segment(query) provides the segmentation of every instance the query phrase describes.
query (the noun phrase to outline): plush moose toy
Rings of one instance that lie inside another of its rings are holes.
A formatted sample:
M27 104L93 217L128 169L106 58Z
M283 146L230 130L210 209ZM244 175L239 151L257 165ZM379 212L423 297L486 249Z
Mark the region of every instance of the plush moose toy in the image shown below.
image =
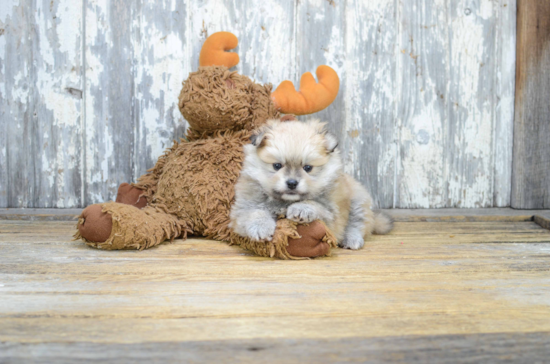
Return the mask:
M189 124L186 140L174 143L158 160L155 166L132 185L125 183L120 185L116 201L92 205L84 209L79 219L75 238L80 238L93 247L110 250L117 249L145 249L179 237L185 238L190 234L237 244L261 256L287 259L328 255L336 242L323 223L317 220L308 225L299 225L285 218L279 219L273 241L253 241L233 234L229 227L229 213L234 197L234 186L239 175L243 159L243 145L250 142L251 131L271 119L280 117L279 113L303 115L319 111L331 104L338 93L339 79L334 70L327 66L317 68L318 84L310 73L303 74L298 93L290 81L285 81L272 93L272 86L256 84L245 76L228 69L239 63L238 54L225 52L236 47L239 41L232 33L220 32L209 36L201 49L199 70L191 73L184 83L179 98L179 109ZM288 114L282 118L293 118Z

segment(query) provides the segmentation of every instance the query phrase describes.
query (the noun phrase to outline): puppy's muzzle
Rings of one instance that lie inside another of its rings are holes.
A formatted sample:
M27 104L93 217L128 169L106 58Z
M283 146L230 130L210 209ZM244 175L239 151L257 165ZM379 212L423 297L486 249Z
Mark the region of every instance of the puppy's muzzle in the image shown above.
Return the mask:
M297 187L299 182L293 179L290 179L285 182L290 190L295 190Z

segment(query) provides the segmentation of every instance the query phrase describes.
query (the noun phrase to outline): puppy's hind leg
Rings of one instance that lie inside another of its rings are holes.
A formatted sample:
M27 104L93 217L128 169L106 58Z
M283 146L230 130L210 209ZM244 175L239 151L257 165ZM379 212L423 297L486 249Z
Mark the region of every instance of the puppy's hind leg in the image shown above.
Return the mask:
M351 200L349 217L342 242L338 245L342 248L357 250L364 246L364 238L368 237L372 232L374 228L374 216L372 211L370 208L371 203L370 196L361 194L358 196L354 196L355 198Z
M366 189L357 181L349 177L348 182L352 195L350 203L350 212L344 238L340 245L341 247L351 249L358 249L364 246L364 239L367 239L372 233L379 234L385 234L389 232L393 226L391 218L380 212L373 212L372 208L372 198Z

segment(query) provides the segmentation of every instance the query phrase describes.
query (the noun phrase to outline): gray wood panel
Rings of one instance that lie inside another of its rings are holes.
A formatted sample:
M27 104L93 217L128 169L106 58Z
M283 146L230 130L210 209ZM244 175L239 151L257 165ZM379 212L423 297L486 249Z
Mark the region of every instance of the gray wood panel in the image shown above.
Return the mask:
M398 104L397 121L399 132L398 143L397 194L395 207L407 208L444 207L474 207L505 206L509 204L510 192L512 123L513 78L509 60L514 58L514 53L509 44L501 45L502 42L513 43L515 8L510 1L434 1L427 4L423 1L403 2L398 12L401 23L397 80Z
M297 79L305 72L315 73L316 68L322 64L327 64L336 70L341 80L339 96L331 106L315 115L328 123L329 129L336 134L339 139L347 172L352 174L372 191L375 204L381 207L393 207L395 169L394 110L395 99L393 78L395 73L394 48L396 35L395 22L395 7L393 2L381 1L339 1L310 1L298 2L297 23Z
M397 99L394 94L397 86L395 77L396 73L395 49L398 33L395 23L396 3L384 1L363 1L357 0L346 4L346 47L345 52L347 56L346 63L344 98L346 114L342 122L343 128L341 133L348 172L364 183L372 193L375 203L380 207L388 208L393 207L395 202L396 152L397 143L395 117Z
M449 2L449 41L447 59L449 64L446 68L449 79L448 90L442 90L439 96L448 112L448 120L445 127L444 143L446 147L445 166L448 170L444 183L448 184L446 206L480 208L493 206L493 178L495 171L493 153L494 133L495 87L496 75L500 69L495 53L499 3L489 0L476 1L461 0Z
M189 18L187 14L187 4L177 0L139 0L136 5L135 38L131 41L134 52L134 77L135 87L134 112L135 124L134 167L132 180L135 180L155 164L158 157L175 141L184 136L187 125L178 108L178 98L182 82L194 68L188 55L188 34Z
M33 118L32 153L25 152L34 160L34 196L28 206L65 208L82 205L81 128L83 84L81 75L82 69L82 39L80 31L82 24L82 2L70 0L53 1L45 0L34 0L32 7L33 11L32 28L33 85L31 97L34 103Z
M219 30L233 31L239 38L240 63L235 69L259 82L277 85L286 78L298 85L302 72L313 72L320 63L333 67L341 77L341 90L334 104L315 116L328 121L331 129L340 138L347 171L365 183L381 208L498 207L510 205L515 71L515 0L445 0L413 1L305 0L296 2L236 0L183 2L176 0L151 1L84 0L84 4L69 1L25 0L0 6L0 207L77 207L113 199L120 182L133 181L147 170L170 143L183 135L187 124L177 109L177 97L183 80L198 66L198 55L205 37ZM529 190L518 182L518 189Z
M194 71L198 66L199 55L203 42L207 36L219 31L231 31L239 38L239 45L234 51L240 55L240 63L233 69L260 83L272 83L275 89L281 81L288 79L294 81L295 75L295 58L296 32L294 22L295 5L291 2L272 0L261 1L253 0L227 0L221 1L205 0L207 1L191 2L190 9L190 51L191 67Z
M514 132L514 145L512 191L512 206L516 208L550 208L550 52L550 2L533 0L518 0L517 79Z
M136 130L135 121L135 64L134 60L136 31L135 24L138 20L137 5L136 1L85 0L85 77L86 81L85 98L85 125L84 140L85 146L84 155L85 205L115 198L118 186L121 182L133 180L135 165L134 147Z
M0 37L1 47L2 80L0 97L2 108L2 117L4 150L3 164L0 168L2 176L2 184L0 188L3 192L2 201L9 206L20 206L25 207L31 205L34 193L34 165L31 141L32 137L32 120L34 103L31 96L33 87L32 76L33 69L32 64L31 20L32 12L31 1L18 2L14 0L3 5L0 20L3 33Z
M402 208L408 207L417 208L430 206L438 208L447 206L447 180L449 165L447 158L446 130L448 126L449 116L447 105L450 66L449 53L449 41L450 31L448 15L448 1L437 1L412 0L405 2L401 2L397 12L399 35L397 47L397 75L396 82L397 112L396 119L399 143L397 160L396 197L395 207Z
M395 362L410 363L424 363L428 362L447 363L479 362L492 363L498 362L517 363L545 363L550 353L550 332L533 332L531 333L497 333L473 334L397 336L373 338L350 337L346 338L308 338L292 339L284 338L196 341L179 342L133 343L128 344L85 342L67 342L31 343L5 342L0 343L0 359L11 362L41 363L45 361L60 363L72 363L76 360L87 362L114 361L121 363L180 362L267 363L323 363L346 362L377 363Z
M494 133L493 148L494 170L493 199L493 206L510 206L511 191L513 147L514 101L515 97L516 37L516 26L517 20L516 13L517 5L516 0L500 0L499 8L495 12L498 16L497 29L495 39L496 45L495 49L496 85L495 109L493 123Z
M80 29L82 21L82 7L79 3L67 0L53 2L45 0L27 0L20 2L9 2L3 6L4 13L0 15L0 27L4 31L0 38L0 56L2 67L2 76L0 92L0 103L3 107L1 121L2 133L0 159L2 170L0 180L0 206L43 207L68 207L81 205L81 113L82 93L81 62L82 58Z

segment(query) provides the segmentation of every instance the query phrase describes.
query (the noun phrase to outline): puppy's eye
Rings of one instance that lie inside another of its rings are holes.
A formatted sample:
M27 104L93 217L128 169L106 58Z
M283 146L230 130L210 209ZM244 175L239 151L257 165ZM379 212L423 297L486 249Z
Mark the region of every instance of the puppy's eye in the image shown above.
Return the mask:
M283 167L281 163L274 163L273 166L273 168L277 171L281 169Z
M306 171L308 173L312 171L313 167L310 165L306 165L303 167L304 171Z

